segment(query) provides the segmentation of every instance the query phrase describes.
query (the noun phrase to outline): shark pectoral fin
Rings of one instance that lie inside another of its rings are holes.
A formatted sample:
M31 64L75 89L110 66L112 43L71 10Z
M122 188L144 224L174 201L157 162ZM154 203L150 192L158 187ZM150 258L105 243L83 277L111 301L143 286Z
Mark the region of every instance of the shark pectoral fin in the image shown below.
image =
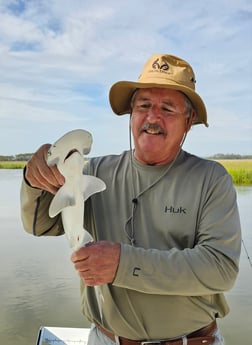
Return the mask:
M94 176L88 175L83 175L82 184L84 201L86 201L90 196L94 194L102 191L106 189L106 184L100 179Z
M75 200L74 198L69 192L65 186L62 186L58 191L54 197L50 205L49 210L49 216L52 218L56 216L58 214L66 207L75 205Z

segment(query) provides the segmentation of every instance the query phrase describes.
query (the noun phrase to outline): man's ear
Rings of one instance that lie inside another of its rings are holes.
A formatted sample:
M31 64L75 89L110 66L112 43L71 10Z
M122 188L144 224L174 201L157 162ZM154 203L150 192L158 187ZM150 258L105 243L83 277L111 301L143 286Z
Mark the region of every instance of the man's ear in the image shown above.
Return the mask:
M188 132L191 128L194 120L196 116L196 112L195 109L192 109L192 111L190 117L187 117L186 120L186 132Z

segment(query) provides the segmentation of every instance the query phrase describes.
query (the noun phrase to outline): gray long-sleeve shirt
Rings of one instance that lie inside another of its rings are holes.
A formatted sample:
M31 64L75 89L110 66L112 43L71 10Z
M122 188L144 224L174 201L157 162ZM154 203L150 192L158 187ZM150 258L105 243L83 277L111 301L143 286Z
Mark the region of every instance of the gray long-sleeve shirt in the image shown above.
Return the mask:
M133 158L132 167L129 151L119 156L109 156L91 159L85 169L85 173L100 177L107 185L106 191L93 196L86 202L85 213L85 228L89 230L96 240L110 240L122 243L119 267L113 284L101 286L104 300L102 305L103 321L99 316L94 289L81 283L82 311L90 321L101 324L116 334L131 339L155 339L170 338L189 333L206 325L216 318L226 316L228 308L223 292L230 289L233 285L237 276L241 242L240 226L235 193L231 178L222 166L217 163L199 158L182 151L173 166L152 166L142 165ZM22 217L26 230L37 235L57 235L63 232L60 217L53 219L48 218L48 206L52 198L50 194L33 189L23 182L21 195Z

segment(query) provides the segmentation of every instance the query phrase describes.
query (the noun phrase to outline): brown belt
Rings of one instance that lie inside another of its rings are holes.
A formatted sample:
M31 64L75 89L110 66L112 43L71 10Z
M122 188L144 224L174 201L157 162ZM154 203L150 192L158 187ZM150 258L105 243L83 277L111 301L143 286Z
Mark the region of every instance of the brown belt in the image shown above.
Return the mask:
M214 343L214 338L213 334L217 327L216 321L214 321L206 326L198 330L191 333L186 336L188 345L210 345ZM119 337L120 345L152 345L150 344L156 345L160 344L161 345L183 345L183 340L182 338L166 340L152 340L148 341L148 340L136 341L121 337ZM115 335L101 326L97 326L100 331L110 339L116 343L116 339Z

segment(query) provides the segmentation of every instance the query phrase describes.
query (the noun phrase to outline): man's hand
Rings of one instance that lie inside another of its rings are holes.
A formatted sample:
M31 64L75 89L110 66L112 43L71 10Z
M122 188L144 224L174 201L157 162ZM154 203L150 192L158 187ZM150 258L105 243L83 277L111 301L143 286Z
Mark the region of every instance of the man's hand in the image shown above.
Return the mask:
M98 242L94 242L80 249L72 254L71 259L74 264L75 268L86 285L90 286L101 285L113 282L116 274L119 262L121 249L120 244L108 241L100 241Z
M65 181L63 176L60 173L56 165L49 167L47 164L47 154L49 149L51 145L49 144L44 144L36 151L28 162L26 167L25 178L31 186L40 189L45 190L53 194L56 194L57 190L63 185Z

